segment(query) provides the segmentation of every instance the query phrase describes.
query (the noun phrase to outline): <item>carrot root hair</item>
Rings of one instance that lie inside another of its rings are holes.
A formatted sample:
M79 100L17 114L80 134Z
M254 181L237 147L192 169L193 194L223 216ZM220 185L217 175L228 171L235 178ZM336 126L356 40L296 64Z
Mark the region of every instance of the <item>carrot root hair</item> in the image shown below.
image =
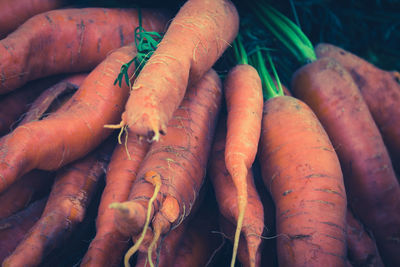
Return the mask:
M155 189L153 194L148 203L148 205L145 224L141 234L139 238L135 244L129 249L125 255L124 259L124 263L125 267L130 267L129 260L134 253L138 250L144 239L148 228L150 223L152 208L153 203L157 197L160 190L162 184L160 175L155 172L151 171L147 173L146 174L145 178L147 182L149 182L154 185ZM113 208L119 210L123 212L127 210L128 209L125 205L124 203L113 203L108 207Z
M247 191L247 183L245 180L245 182L241 184L236 186L237 190L238 200L238 215L237 226L235 232L234 240L232 257L231 262L231 267L234 267L236 259L238 248L240 238L241 230L243 225L244 217L248 200L247 201L248 196ZM236 180L235 178L234 181Z
M155 227L154 228L154 235L153 239L150 244L148 250L147 255L148 259L147 260L149 263L150 267L154 267L154 264L152 260L152 255L153 249L156 245L161 235L161 227L157 227L158 225Z

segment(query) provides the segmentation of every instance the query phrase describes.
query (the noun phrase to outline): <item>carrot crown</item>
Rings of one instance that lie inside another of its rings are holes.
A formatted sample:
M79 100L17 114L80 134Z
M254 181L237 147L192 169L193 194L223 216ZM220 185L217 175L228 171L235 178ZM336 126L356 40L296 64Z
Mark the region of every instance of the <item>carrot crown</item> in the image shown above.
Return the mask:
M277 39L283 43L283 44L296 58L299 61L303 64L316 60L316 55L313 46L311 42L298 26L285 16L281 13L266 3L259 1L253 1L251 7L254 12L258 18L262 23Z
M135 57L127 63L123 64L120 72L114 83L114 85L118 83L121 88L122 79L125 79L126 84L131 87L130 76L129 78L128 70L131 64L135 61L136 68L134 74L135 75L140 72L140 71L154 52L155 51L163 36L162 34L157 32L151 31L146 31L142 26L142 17L140 8L138 8L138 14L139 26L135 30L135 39L134 39L137 51L137 53Z

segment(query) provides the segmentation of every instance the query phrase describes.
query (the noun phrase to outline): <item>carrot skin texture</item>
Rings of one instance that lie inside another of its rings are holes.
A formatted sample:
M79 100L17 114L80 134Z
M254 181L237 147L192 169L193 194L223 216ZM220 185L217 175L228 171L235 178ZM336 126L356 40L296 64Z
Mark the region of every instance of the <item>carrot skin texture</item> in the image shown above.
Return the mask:
M116 228L114 224L114 209L110 209L109 205L114 202L122 202L127 200L130 192L130 189L136 177L139 166L150 146L146 140L141 140L136 136L129 135L127 142L127 149L131 157L129 160L124 144L117 146L114 151L108 167L106 179L106 185L102 195L98 211L98 215L96 221L96 235L90 244L88 249L82 261L81 266L89 267L90 266L119 266L121 260L124 252L128 249L129 243L129 236L121 234Z
M167 123L181 102L186 90L200 80L204 74L208 71L236 36L238 29L238 14L232 3L228 0L189 0L182 7L169 26L157 49L138 75L126 105L126 109L122 116L122 124L129 126L130 132L156 139L160 133L165 135ZM155 77L153 73L158 73L164 77L161 78Z
M59 73L81 72L88 71L94 68L104 60L110 52L134 41L134 30L138 25L138 12L134 9L126 10L120 9L87 8L83 9L72 9L56 10L40 14L28 20L19 29L0 41L0 95L25 84L27 81ZM162 31L167 19L167 15L159 11L142 9L143 27L149 31Z
M340 165L336 154L325 131L310 108L301 101L289 96L278 96L265 102L260 147L260 160L264 184L270 191L276 207L277 246L279 266L322 266L328 262L333 266L344 266L346 258L345 227L346 197Z
M106 143L87 156L75 162L61 170L57 176L44 210L42 216L13 252L3 263L2 267L16 266L38 266L42 261L52 250L60 245L71 233L84 218L86 210L97 187L100 178L103 174L108 162L110 152L112 148L111 143Z
M175 112L168 125L168 134L160 138L159 142L153 143L140 168L137 179L133 185L127 204L132 208L126 213L116 212L116 223L120 231L136 236L142 229L144 225L148 202L154 191L154 186L145 180L147 173L157 173L162 179L161 189L153 206L151 218L155 217L153 223L159 217L165 216L168 220L169 227L174 228L184 219L188 216L204 180L205 170L213 136L217 115L220 109L221 95L221 83L218 76L214 70L210 70L199 83L188 90L180 106ZM174 214L166 214L164 209L167 204L177 204L167 209ZM170 229L162 229L163 234Z
M31 17L37 14L41 13L61 7L66 4L66 0L22 0L14 1L4 0L0 0L0 40L4 38L11 32L14 30L25 21Z
M128 85L123 84L121 88L113 83L119 71L123 62L128 62L136 53L135 47L127 46L117 50L111 54L95 69L91 72L71 99L55 112L42 120L31 122L17 128L11 133L0 139L0 177L2 177L0 184L0 192L2 192L22 175L34 168L46 170L55 170L90 152L111 134L110 130L103 127L104 125L117 122L129 93Z
M215 193L221 215L233 226L237 226L238 210L238 204L237 195L233 193L236 189L231 176L227 170L225 165L226 143L226 120L221 120L218 126L210 158L209 170L209 174ZM246 181L247 185L247 192L248 202L244 218L242 232L243 239L239 244L239 252L238 257L243 266L260 266L260 259L261 253L260 246L262 241L260 237L264 229L264 216L263 207L254 184L251 168L247 173ZM240 243L245 243L245 245L241 245ZM243 254L240 250L244 250Z
M299 69L293 76L292 85L293 92L313 109L332 141L341 163L350 205L354 212L373 233L376 239L379 250L386 265L391 266L400 266L400 246L398 242L400 235L400 187L393 169L390 158L379 131L363 98L350 74L333 58L322 58Z
M316 46L315 50L318 58L331 57L338 61L350 73L357 85L381 133L387 148L391 154L392 163L400 170L400 81L400 73L393 71L385 71L378 68L366 61L353 54L333 45L323 43Z
M348 257L353 266L366 266L383 267L384 265L378 251L374 240L370 237L361 224L354 216L348 208L346 217L347 225L347 236L346 241L348 248Z
M41 171L37 170L33 170L27 174L20 180L0 195L0 220L6 218L19 211L26 207L30 203L32 199L35 195L39 195L49 191L53 180L53 175L49 172Z
M28 206L23 210L7 218L0 220L0 262L2 262L7 256L11 254L18 244L24 237L29 230L39 219L42 213L46 203L47 199L45 197L44 199L36 201Z

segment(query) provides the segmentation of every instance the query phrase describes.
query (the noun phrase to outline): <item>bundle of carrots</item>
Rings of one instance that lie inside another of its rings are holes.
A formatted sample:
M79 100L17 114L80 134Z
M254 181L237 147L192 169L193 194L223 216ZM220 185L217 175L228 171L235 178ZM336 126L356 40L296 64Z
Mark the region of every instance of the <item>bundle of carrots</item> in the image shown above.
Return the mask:
M239 11L231 0L187 0L177 9L122 8L74 7L74 1L18 0L0 1L0 151L0 259L3 266L245 266L400 266L400 188L396 173L400 168L400 74L383 71L342 49L329 44L320 44L315 48L297 26L279 12L261 1L248 2L252 11L273 35L282 42L303 66L294 73L289 91L281 82L270 50L239 24ZM78 245L76 236L88 229L91 236ZM221 75L219 60L224 57L232 61Z

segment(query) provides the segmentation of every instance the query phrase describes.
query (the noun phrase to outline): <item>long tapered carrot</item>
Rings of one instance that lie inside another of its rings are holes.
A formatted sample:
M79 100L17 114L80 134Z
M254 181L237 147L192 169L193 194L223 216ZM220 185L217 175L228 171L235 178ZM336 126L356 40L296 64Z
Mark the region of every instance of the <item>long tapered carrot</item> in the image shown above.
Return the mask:
M135 181L138 169L148 149L149 145L146 140L141 140L136 136L130 134L126 143L118 145L114 151L110 162L108 168L106 179L106 185L104 189L98 210L98 215L96 221L96 236L91 242L87 251L82 261L81 266L118 266L129 245L129 236L121 234L116 228L114 224L114 210L109 208L109 205L114 202L122 202L127 200L133 183Z
M393 169L390 158L379 131L359 90L350 74L334 58L322 58L301 68L294 74L292 82L292 89L295 95L307 103L314 111L322 123L334 145L340 160L344 176L349 202L354 212L373 233L385 264L392 266L400 266L400 246L398 242L400 238L400 186Z
M14 251L20 241L21 241L31 228L39 219L43 211L46 204L47 198L42 199L34 202L27 207L23 210L7 218L0 220L0 262L1 262Z
M128 46L117 50L111 54L97 67L89 74L73 97L58 110L42 120L28 123L16 128L13 132L0 139L0 192L2 192L22 175L34 168L49 170L55 170L86 154L102 142L111 132L103 127L106 123L115 123L121 115L129 90L128 86L124 85L120 88L113 82L123 63L130 60L136 54L134 46Z
M73 163L69 166L60 171L53 186L42 215L38 222L36 223L10 256L3 263L2 267L33 266L37 266L42 262L43 258L62 243L83 219L90 201L98 186L100 178L103 175L109 159L109 155L113 146L111 142L107 142L87 156Z
M315 115L308 106L293 97L285 96L277 96L267 101L264 105L264 113L260 149L260 159L264 183L270 191L275 203L276 208L278 256L280 266L322 266L328 263L333 266L344 266L346 258L345 229L346 196L340 164L334 149L326 133Z
M240 209L238 209L239 203L237 194L233 194L236 188L236 184L227 170L225 165L226 145L227 141L226 136L226 120L220 120L213 146L210 160L209 175L212 182L220 211L223 216L232 224L237 225ZM243 234L245 242L244 248L246 253L239 253L239 261L245 266L260 266L261 244L261 239L264 229L264 218L263 207L255 187L251 170L246 170L246 180L241 182L246 184L246 197L247 207L244 214L243 225ZM243 88L247 89L251 87L251 83L247 83ZM258 146L258 139L255 143L255 150ZM242 255L246 256L244 259Z
M210 70L201 81L188 90L187 94L168 125L168 134L162 137L159 142L152 145L138 173L138 178L134 183L129 197L129 201L113 207L119 209L116 213L116 222L120 230L137 236L151 218L154 237L154 243L149 245L149 255L159 236L163 235L176 226L187 217L191 210L204 180L205 170L221 99L221 86L219 78L215 71ZM126 264L129 257L134 251L127 253ZM161 190L158 194L154 195L157 190ZM157 201L148 201L151 198ZM148 210L149 202L151 206ZM145 218L147 213L149 217Z
M193 85L201 79L204 74L208 71L236 36L238 29L238 14L233 4L228 0L189 0L182 7L169 26L157 49L141 71L134 84L119 127L127 126L131 132L157 140L161 134L165 134L168 121L178 107L184 96L187 87ZM161 76L153 75L157 73Z
M82 9L74 9L56 10L40 14L30 19L6 38L0 41L0 94L13 90L31 80L59 73L65 73L89 71L103 61L110 52L134 41L134 30L139 25L138 18L138 11L134 9L125 9L86 8ZM158 10L146 10L141 10L143 27L149 31L162 31L168 16Z
M323 43L316 46L315 50L318 58L331 57L335 59L350 73L357 85L381 133L384 141L391 155L393 164L400 169L400 80L400 72L391 71L385 71L378 68L366 61L351 53L333 45Z
M18 0L14 1L4 0L0 0L0 40L6 37L6 35L14 30L25 21L34 15L61 7L68 2L65 0Z
M245 64L235 66L228 74L224 85L224 89L228 115L227 122L227 131L225 153L225 160L226 168L231 176L236 189L238 214L231 267L234 266L238 244L248 199L248 192L247 174L253 163L256 155L260 136L263 105L263 98L261 80L256 70L252 66ZM256 260L253 258L249 260L254 262L249 265L254 266Z

